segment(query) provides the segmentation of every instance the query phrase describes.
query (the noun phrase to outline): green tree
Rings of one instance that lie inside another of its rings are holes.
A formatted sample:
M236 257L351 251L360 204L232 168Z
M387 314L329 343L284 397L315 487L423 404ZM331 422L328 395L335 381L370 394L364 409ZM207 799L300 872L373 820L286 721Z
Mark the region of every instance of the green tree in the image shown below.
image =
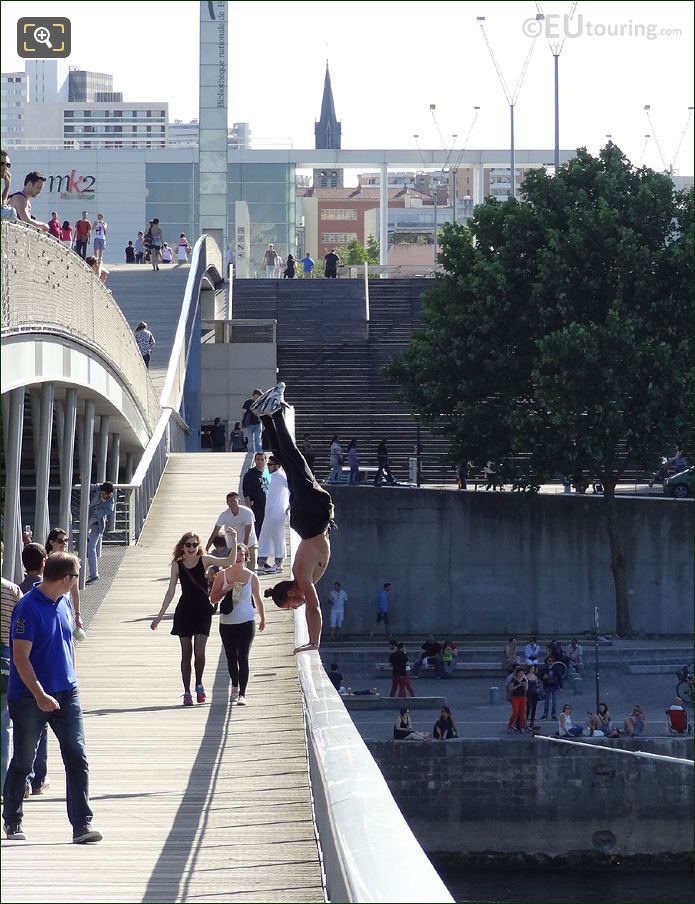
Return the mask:
M353 238L347 245L338 249L338 253L342 263L349 266L355 266L363 263L367 261L367 252L363 245Z
M371 265L379 265L380 261L380 245L373 235L370 235L367 240L366 248L367 262Z
M651 464L661 452L688 441L692 408L690 303L693 253L693 193L678 193L669 176L633 167L612 142L595 159L584 148L552 178L542 171L531 172L523 183L523 199L502 203L490 198L476 209L469 228L445 225L439 258L445 269L425 298L424 327L414 335L410 348L389 365L386 376L398 382L411 405L450 439L453 458L479 465L492 458L508 476L522 472L527 489L536 489L542 480L568 474L577 483L588 476L601 481L616 603L616 631L629 637L631 628L624 544L617 522L615 487L627 467Z

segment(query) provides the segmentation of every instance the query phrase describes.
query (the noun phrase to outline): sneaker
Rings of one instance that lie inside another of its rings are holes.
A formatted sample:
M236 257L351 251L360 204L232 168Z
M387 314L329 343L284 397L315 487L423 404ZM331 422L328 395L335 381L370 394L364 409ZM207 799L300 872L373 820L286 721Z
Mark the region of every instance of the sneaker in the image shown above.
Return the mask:
M76 844L95 843L101 841L103 836L100 832L91 826L91 824L88 824L78 829L73 831L72 843Z
M206 702L206 694L203 685L196 685L196 699L199 704Z
M32 788L32 795L38 795L42 794L50 788L50 780L45 780L41 785L35 788Z
M284 566L280 565L274 565L268 569L268 573L280 573L284 571Z
M29 798L32 794L32 790L31 783L27 780L25 784L24 794L23 796L25 800Z
M250 410L257 415L271 415L285 407L284 393L286 386L284 382L278 382L276 386L266 392L251 406Z
M4 829L8 840L26 840L26 835L23 830L21 823L16 823L12 824L5 824Z
M183 706L193 706L193 702L191 693L186 691L183 695Z
M100 575L96 575L91 577L87 579L86 584L86 585L90 585L94 583L100 579Z
M230 696L230 702L235 704L238 700L239 696L239 689L237 688L232 688L232 690Z
M240 706L244 706L246 705L246 701L244 696L240 695L239 695L236 701L237 705Z

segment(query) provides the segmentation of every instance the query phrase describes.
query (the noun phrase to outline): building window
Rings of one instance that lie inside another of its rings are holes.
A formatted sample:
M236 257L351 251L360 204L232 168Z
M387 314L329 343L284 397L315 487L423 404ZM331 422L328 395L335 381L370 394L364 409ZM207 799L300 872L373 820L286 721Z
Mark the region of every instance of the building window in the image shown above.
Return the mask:
M321 220L358 220L358 213L356 209L334 209L326 208L321 211Z
M357 240L357 233L351 232L328 232L324 233L320 233L320 242L325 244L344 245Z

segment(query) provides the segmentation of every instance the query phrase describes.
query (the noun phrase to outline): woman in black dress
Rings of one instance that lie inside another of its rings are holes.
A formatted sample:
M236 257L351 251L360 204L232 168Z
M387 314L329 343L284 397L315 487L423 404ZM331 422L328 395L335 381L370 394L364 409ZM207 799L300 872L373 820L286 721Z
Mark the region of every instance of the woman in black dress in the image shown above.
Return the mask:
M151 624L151 630L156 630L174 597L177 581L181 582L181 595L175 610L171 634L179 636L181 647L181 671L184 687L183 706L192 706L191 681L191 660L194 659L196 699L198 703L205 703L206 695L202 682L205 665L205 648L210 631L213 608L209 598L206 571L212 565L227 567L236 562L236 532L229 528L226 533L230 543L230 555L223 559L206 554L198 533L188 532L183 535L173 550L169 585L158 614Z

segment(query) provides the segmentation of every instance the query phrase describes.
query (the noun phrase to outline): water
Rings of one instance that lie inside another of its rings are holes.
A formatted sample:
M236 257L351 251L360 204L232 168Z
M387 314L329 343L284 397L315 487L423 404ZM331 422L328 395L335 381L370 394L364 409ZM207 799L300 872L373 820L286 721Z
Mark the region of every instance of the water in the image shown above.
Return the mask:
M662 872L636 872L630 866L612 872L577 872L569 868L562 873L537 870L521 871L490 871L486 874L484 868L474 871L440 868L439 873L456 902L472 902L480 904L594 904L692 904L694 899L693 878L689 871L674 871L667 868Z

